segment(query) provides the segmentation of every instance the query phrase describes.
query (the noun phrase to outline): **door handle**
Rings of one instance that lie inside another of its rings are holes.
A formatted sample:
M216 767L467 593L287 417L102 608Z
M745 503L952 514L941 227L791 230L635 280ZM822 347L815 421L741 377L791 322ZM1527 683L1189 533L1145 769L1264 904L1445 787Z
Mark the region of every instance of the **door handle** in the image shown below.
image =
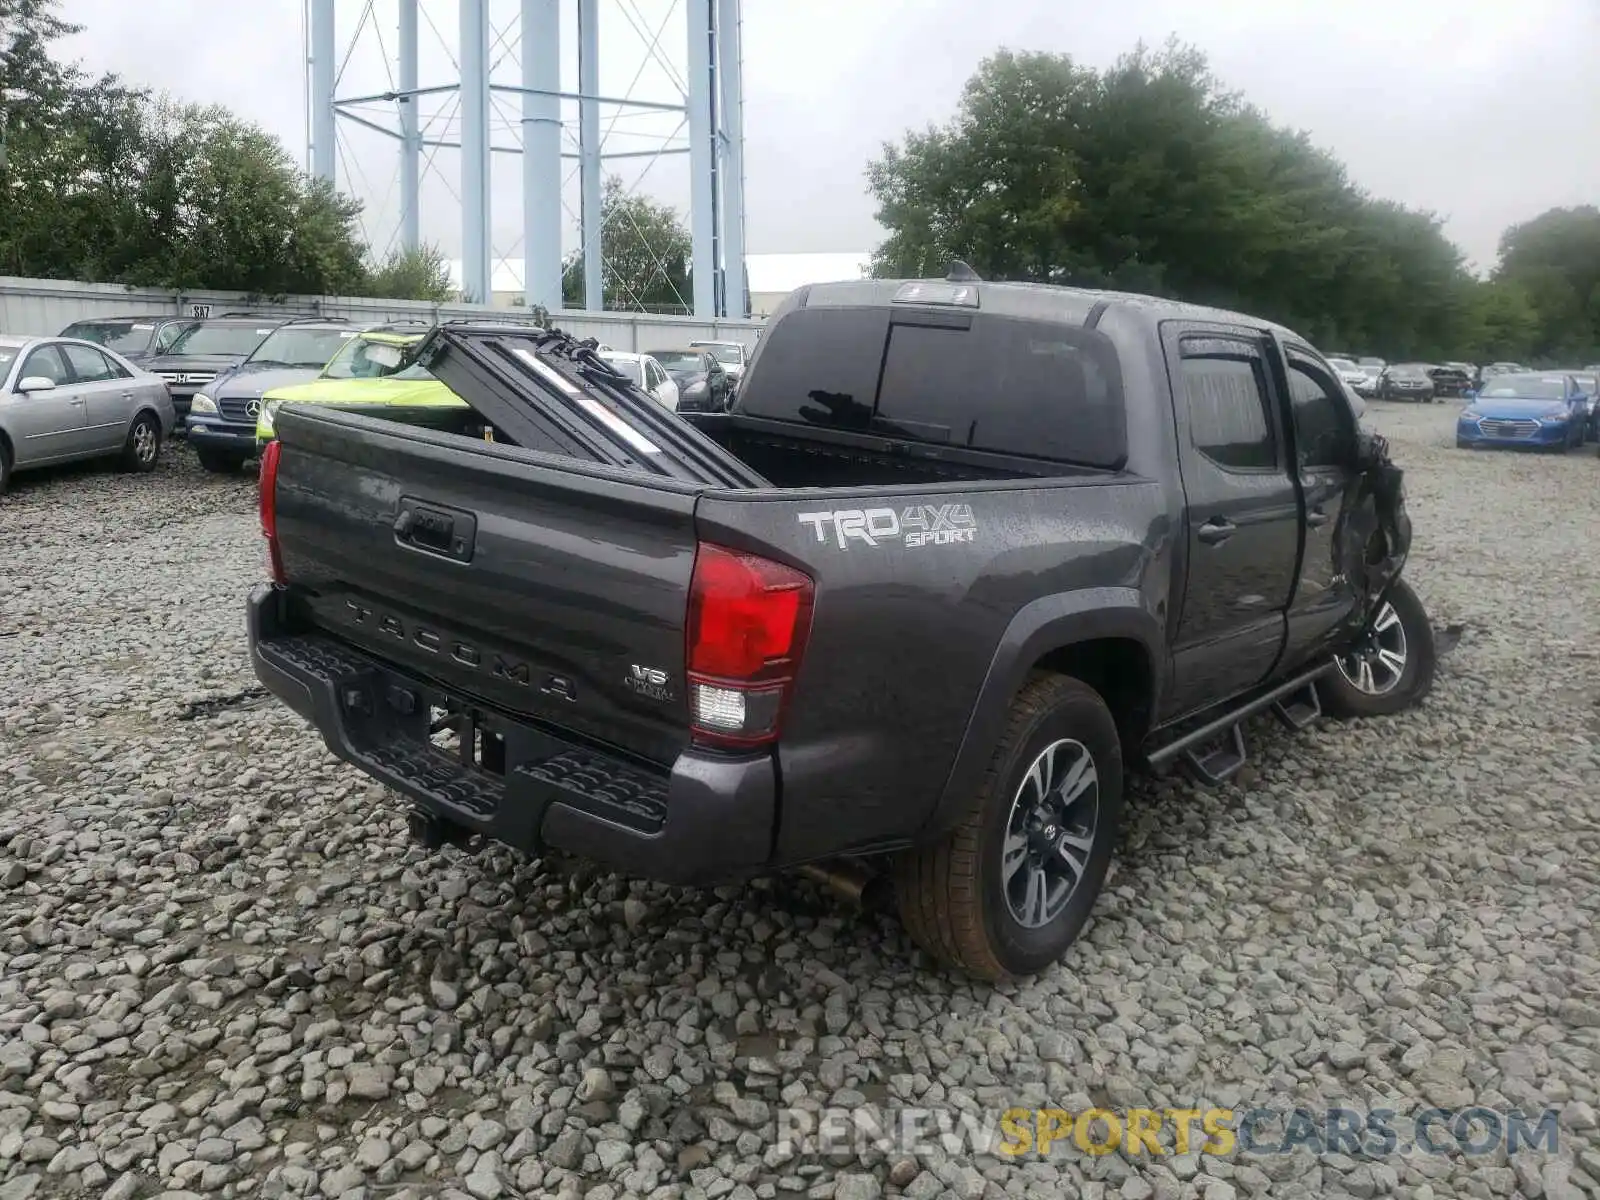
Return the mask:
M1212 518L1199 527L1198 536L1201 542L1208 545L1218 545L1229 539L1238 527L1224 518Z
M1315 508L1308 511L1306 518L1306 522L1309 527L1319 527L1327 523L1329 516L1322 508Z

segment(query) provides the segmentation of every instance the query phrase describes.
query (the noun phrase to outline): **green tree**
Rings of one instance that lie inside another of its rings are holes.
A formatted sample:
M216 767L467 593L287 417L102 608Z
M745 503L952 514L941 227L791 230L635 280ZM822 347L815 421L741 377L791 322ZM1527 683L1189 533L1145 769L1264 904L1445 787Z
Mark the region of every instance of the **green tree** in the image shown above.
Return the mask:
M1285 322L1315 339L1396 355L1446 356L1470 321L1471 280L1436 216L1372 199L1351 184L1342 165L1300 133L1279 127L1215 79L1201 53L1172 41L1156 51L1142 45L1102 71L1060 55L1001 52L983 63L964 89L957 115L946 125L910 133L868 166L868 183L889 236L875 254L874 272L881 276L938 274L953 257L967 260L985 277L1104 287L1153 293L1238 308Z
M603 305L609 310L675 313L689 312L691 236L675 209L638 194L629 194L620 178L612 175L605 180L601 216ZM584 264L581 250L569 255L563 267L563 300L567 307L581 307L584 302Z
M0 273L185 288L219 288L259 294L355 294L409 280L425 293L438 279L427 275L429 263L384 262L374 271L358 232L359 205L324 182L307 179L278 140L220 108L176 104L124 86L114 77L93 78L51 56L51 43L78 28L60 20L56 0L0 0L0 80L7 154L0 164Z
M308 179L295 165L281 143L260 128L238 120L223 108L160 104L147 106L144 124L143 211L159 220L170 246L164 260L142 264L129 281L179 288L207 287L261 294L359 294L368 277L357 222L360 205L336 192L326 181Z
M1600 356L1600 207L1584 206L1572 208L1554 208L1506 230L1500 241L1496 281L1521 288L1536 316L1536 328L1528 352L1529 356L1554 362L1591 361Z
M1471 361L1483 363L1497 361L1529 361L1535 357L1535 348L1541 337L1539 316L1526 290L1514 281L1490 280L1473 283L1463 340L1463 354Z
M393 249L372 272L365 286L365 294L382 298L422 300L437 303L447 303L455 298L456 292L452 284L448 261L438 247L430 244L411 250Z
M136 130L138 95L110 76L91 80L78 68L55 61L49 53L51 42L80 29L57 17L55 0L0 0L0 181L0 273L60 276L64 265L85 260L78 252L87 240L105 253L111 240L128 235L127 221L118 204L128 176L118 169L118 157L127 153Z

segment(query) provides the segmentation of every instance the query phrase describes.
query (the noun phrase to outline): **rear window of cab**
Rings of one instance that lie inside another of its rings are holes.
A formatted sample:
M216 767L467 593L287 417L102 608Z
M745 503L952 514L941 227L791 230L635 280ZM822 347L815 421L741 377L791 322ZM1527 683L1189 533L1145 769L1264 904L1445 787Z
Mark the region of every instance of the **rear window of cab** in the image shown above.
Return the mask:
M1109 467L1119 467L1126 458L1126 430L1120 369L1115 349L1103 334L1069 324L975 311L957 314L881 307L801 307L780 316L764 334L748 369L738 408L743 415L1018 457Z

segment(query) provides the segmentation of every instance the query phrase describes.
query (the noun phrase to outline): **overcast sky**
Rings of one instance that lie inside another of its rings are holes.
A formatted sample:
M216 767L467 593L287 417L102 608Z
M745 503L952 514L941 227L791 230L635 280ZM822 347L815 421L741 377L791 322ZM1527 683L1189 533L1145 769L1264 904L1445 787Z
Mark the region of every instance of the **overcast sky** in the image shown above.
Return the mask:
M869 251L880 238L863 172L884 141L953 113L962 84L985 55L1000 47L1065 52L1090 65L1106 65L1135 44L1176 34L1206 51L1219 75L1282 123L1303 129L1346 162L1356 182L1380 195L1442 214L1449 234L1480 266L1491 266L1502 228L1553 206L1600 202L1600 0L987 0L744 0L748 228L752 252ZM68 45L85 63L189 100L225 104L281 136L299 160L305 156L301 0L63 0L65 15L88 27ZM674 102L686 55L682 4L667 0L601 0L602 88L611 95ZM342 122L341 185L365 201L368 238L382 250L396 232L394 143ZM339 93L352 97L387 89L394 44L395 0L373 0L373 21L354 39L368 0L339 0L341 54L352 44ZM434 156L423 193L424 235L459 253L459 157L447 148ZM449 81L458 20L455 0L423 0L422 83ZM510 154L494 156L495 253L520 258L520 167ZM685 158L617 159L612 167L660 198L687 210ZM645 150L684 142L676 115L633 113L615 122L607 150ZM495 117L497 143L515 146L518 100L505 96ZM454 134L453 99L422 109L441 141ZM519 83L515 37L495 50L498 82ZM574 7L564 6L565 87L575 90ZM494 22L515 28L517 0L490 0ZM370 120L393 126L392 104L358 109ZM659 28L662 63L645 50Z

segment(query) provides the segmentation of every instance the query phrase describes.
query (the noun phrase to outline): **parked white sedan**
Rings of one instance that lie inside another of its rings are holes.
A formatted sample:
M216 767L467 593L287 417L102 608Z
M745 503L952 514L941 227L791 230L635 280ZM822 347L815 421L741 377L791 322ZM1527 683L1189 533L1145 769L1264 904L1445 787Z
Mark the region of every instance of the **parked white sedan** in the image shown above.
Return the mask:
M156 466L163 443L173 430L174 410L165 381L107 349L83 340L0 335L0 492L4 491L13 471L79 459L117 456L126 470L146 473Z
M600 356L628 378L636 386L649 393L669 410L676 411L679 403L679 387L656 359L649 355L601 349Z

